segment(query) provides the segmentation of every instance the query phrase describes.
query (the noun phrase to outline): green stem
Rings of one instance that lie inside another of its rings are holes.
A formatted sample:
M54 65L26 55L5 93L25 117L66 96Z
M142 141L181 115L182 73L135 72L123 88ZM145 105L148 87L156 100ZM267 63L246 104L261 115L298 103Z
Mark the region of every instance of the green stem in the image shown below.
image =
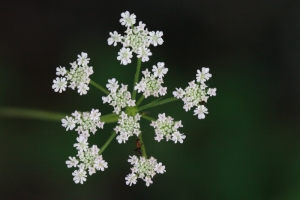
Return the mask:
M90 79L90 84L101 90L103 92L108 95L109 93L110 95L110 92L95 82L91 80Z
M19 118L32 119L50 121L59 121L66 116L65 114L53 112L37 110L32 109L20 108L13 108L8 107L4 108L0 108L0 118Z
M49 121L61 121L61 119L66 117L68 115L67 114L45 111L31 109L23 108L12 108L8 107L2 108L0 106L0 118L16 118L31 119ZM114 113L104 115L100 117L100 120L106 123L113 123L118 121L119 116Z
M102 154L107 147L114 138L116 136L116 132L114 130L111 135L105 143L100 149L99 155Z
M100 119L102 122L109 123L113 123L118 121L119 117L117 114L113 113L105 115L104 115L100 117Z
M144 97L144 95L142 95L139 99L136 104L136 106L139 106L142 101L143 101Z
M138 58L137 63L137 67L134 79L134 81L132 95L132 100L135 100L136 98L136 90L134 90L135 85L138 81L141 67L141 58Z
M142 133L140 133L138 137L142 145L141 144L142 156L147 159L146 148L145 150L145 145L142 138Z
M154 121L157 120L153 118L145 115L142 115L141 117L147 120L152 121Z
M160 105L162 105L173 101L178 100L176 97L172 97L168 99L167 99L157 102L153 102L139 108L138 109L139 112L146 109Z

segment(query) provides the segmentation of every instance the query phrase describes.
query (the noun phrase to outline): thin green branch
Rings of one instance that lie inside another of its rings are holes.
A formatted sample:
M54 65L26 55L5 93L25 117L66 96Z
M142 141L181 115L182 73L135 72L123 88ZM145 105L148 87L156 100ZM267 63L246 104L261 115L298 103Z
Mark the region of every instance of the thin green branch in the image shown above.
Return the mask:
M142 145L141 144L142 156L147 159L146 148L145 150L145 145L142 138L142 133L140 133L138 137Z
M113 123L118 121L119 117L117 114L113 113L105 115L104 115L100 117L100 119L102 122L109 123Z
M139 99L136 104L136 106L139 106L142 101L143 101L144 97L144 95L142 95Z
M67 115L65 114L60 113L45 111L38 110L23 108L17 108L3 107L5 108L0 108L0 118L19 118L32 119L50 121L59 121Z
M146 109L157 106L161 105L174 101L178 100L177 98L173 97L171 97L171 98L156 102L152 102L139 108L138 109L139 112Z
M105 143L100 149L99 155L102 154L107 147L114 138L116 136L116 132L114 130L111 134L111 135Z
M136 90L134 90L135 85L138 81L141 67L141 58L138 58L137 63L137 67L134 79L134 81L132 95L132 99L135 100L136 98Z
M110 95L110 92L95 82L91 80L90 79L90 84L94 86L103 92L108 95L109 93Z
M61 119L66 117L68 115L66 114L61 113L46 111L39 110L24 108L20 108L0 107L0 118L16 118L31 119L49 121L61 121ZM106 123L113 123L118 121L119 116L114 113L104 115L100 117L100 120Z
M147 120L152 121L154 121L157 120L151 117L146 115L142 115L141 117Z

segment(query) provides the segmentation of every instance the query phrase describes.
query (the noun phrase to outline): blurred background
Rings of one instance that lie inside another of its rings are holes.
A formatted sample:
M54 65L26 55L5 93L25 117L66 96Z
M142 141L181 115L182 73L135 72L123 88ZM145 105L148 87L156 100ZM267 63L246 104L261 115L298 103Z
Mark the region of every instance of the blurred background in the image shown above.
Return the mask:
M104 86L108 79L115 78L132 88L133 76L136 65L136 58L131 65L121 66L116 58L121 45L115 47L106 45L109 32L116 31L123 34L125 29L119 22L121 12L128 11L137 15L137 22L142 21L150 31L163 30L164 45L151 48L153 55L148 62L142 64L142 69L149 68L158 62L164 62L170 70L164 80L168 90L167 97L172 97L171 92L177 87L186 87L188 82L195 79L197 69L209 66L212 77L209 82L209 87L217 87L217 96L209 99L207 106L209 113L204 120L200 120L191 112L185 112L182 108L184 102L178 101L148 110L150 116L156 117L159 112L164 112L177 120L182 120L184 127L180 129L187 137L182 145L164 141L158 143L154 141L154 131L146 121L141 124L148 156L153 156L166 166L167 173L155 176L151 187L146 187L144 182L139 179L138 184L130 187L125 184L125 176L130 173L130 165L127 161L129 155L133 155L135 147L135 139L131 138L126 144L119 145L115 139L102 155L108 163L108 169L90 176L83 185L74 183L72 173L74 169L67 168L65 162L69 156L75 156L77 151L73 147L77 134L74 130L66 132L59 121L43 121L0 117L0 199L186 199L221 200L247 199L252 200L300 200L300 145L299 124L300 52L300 1L286 0L168 1L100 1L54 1L5 1L0 7L0 107L28 108L62 113L68 115L76 110L89 111L93 108L98 109L104 114L112 113L112 107L102 103L102 93L92 86L87 95L81 96L75 91L69 89L62 94L54 92L51 87L58 66L70 67L69 63L75 61L81 52L87 52L91 60L89 64L95 68L91 79ZM90 144L97 144L100 148L107 139L116 124L109 124L90 139Z

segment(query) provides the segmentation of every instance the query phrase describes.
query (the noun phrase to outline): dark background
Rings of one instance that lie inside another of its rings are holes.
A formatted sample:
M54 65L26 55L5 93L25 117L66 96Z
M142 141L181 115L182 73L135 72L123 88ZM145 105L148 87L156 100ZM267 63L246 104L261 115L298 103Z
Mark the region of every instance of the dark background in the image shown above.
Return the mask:
M66 132L59 122L0 118L0 199L190 199L221 200L250 199L295 200L300 199L300 150L299 119L300 31L300 6L298 1L285 0L173 1L53 1L36 2L34 1L4 1L0 7L0 106L29 108L69 114L76 110L89 111L93 108L98 108L104 115L112 112L112 107L102 104L102 94L93 86L85 97L70 89L61 94L54 92L51 88L57 66L70 67L69 63L75 61L79 53L86 51L91 59L90 65L94 66L93 80L104 86L108 79L115 78L132 88L136 59L129 66L120 66L116 58L121 45L115 47L106 45L109 33L115 30L122 34L125 29L119 22L121 12L128 11L137 15L137 21L143 21L149 30L163 30L164 45L150 48L153 54L149 62L141 64L143 69L150 68L158 62L164 62L169 70L164 82L168 89L168 98L176 87L186 87L188 81L195 79L196 70L208 66L213 76L208 85L217 88L217 96L208 100L209 113L204 120L198 120L192 111L186 113L182 108L183 103L179 101L149 110L151 116L155 117L157 113L164 112L178 120L182 120L184 127L180 130L188 136L182 145L163 141L159 143L153 141L154 132L147 123L143 123L144 138L148 156L153 156L166 166L167 173L155 176L151 187L146 187L143 181L139 180L137 184L130 187L125 184L125 176L130 173L130 165L127 160L135 146L133 137L125 144L119 145L115 139L102 155L110 167L103 172L98 172L87 179L83 185L73 183L71 172L75 169L68 169L64 162L70 156L75 156L76 151L73 147L77 134L74 130ZM105 125L105 129L92 136L90 143L102 147L114 125Z

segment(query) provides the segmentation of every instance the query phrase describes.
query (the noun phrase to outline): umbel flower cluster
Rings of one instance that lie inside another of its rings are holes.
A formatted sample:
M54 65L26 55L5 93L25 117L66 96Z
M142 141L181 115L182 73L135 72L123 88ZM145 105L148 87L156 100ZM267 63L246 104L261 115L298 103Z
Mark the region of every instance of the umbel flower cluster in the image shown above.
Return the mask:
M188 111L194 107L194 115L198 115L198 119L204 119L206 114L208 114L208 110L203 103L207 103L208 98L216 95L216 88L208 88L206 82L213 76L209 73L209 69L204 67L200 70L198 70L194 81L189 82L186 88L177 88L172 93L174 97L163 99L161 98L167 94L167 86L165 88L163 79L168 71L164 62L159 62L155 65L150 70L146 69L142 71L143 77L139 78L141 71L141 63L147 61L152 54L149 49L150 45L156 46L163 44L162 31L149 31L141 21L136 27L136 16L127 11L121 14L120 23L126 27L125 35L122 36L115 31L110 33L107 44L116 46L120 42L122 45L117 57L123 66L131 63L133 53L137 54L137 64L136 73L134 77L134 87L132 92L128 91L128 85L121 83L115 78L108 79L106 89L90 79L90 77L93 73L93 67L88 66L90 60L87 53L82 52L78 57L77 61L71 63L70 71L61 66L56 68L56 75L60 77L54 79L52 87L54 91L61 93L68 87L74 90L75 88L80 95L86 95L91 84L104 93L102 97L103 104L107 103L113 107L112 113L104 115L97 109L92 108L90 112L85 112L75 111L70 115L62 119L62 126L67 130L74 130L78 133L74 146L77 151L77 155L69 158L66 162L68 168L74 167L78 168L72 173L74 182L83 184L86 180L88 174L90 176L100 170L103 171L108 167L108 163L103 159L103 153L110 143L115 137L119 144L125 143L133 136L136 141L136 148L134 151L139 155L129 155L128 162L132 165L130 174L125 177L126 184L130 186L137 183L137 179L143 180L147 186L153 183L153 179L156 174L162 174L166 172L165 166L152 156L148 159L141 131L140 121L145 120L149 121L149 126L153 127L153 133L142 133L145 134L153 134L154 140L158 142L162 140L171 141L175 143L183 143L186 135L177 129L183 127L181 120L176 120L162 112L155 118L145 114L144 110L148 109L175 101L179 99L183 101L183 110ZM117 123L108 139L99 150L97 145L90 145L88 141L91 134L96 134L99 129L103 129L105 123ZM147 104L142 105L144 98L160 97Z

